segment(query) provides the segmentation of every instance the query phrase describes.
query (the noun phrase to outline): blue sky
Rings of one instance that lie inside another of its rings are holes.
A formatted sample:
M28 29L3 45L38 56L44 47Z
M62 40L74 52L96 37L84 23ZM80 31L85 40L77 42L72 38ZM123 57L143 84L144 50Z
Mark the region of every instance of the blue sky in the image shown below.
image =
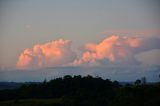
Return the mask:
M79 49L85 44L89 42L99 42L112 34L116 34L120 36L136 36L144 32L148 31L148 33L142 36L159 37L160 21L159 8L159 4L158 0L96 0L33 0L1 0L0 3L0 47L1 51L0 58L0 69L14 69L18 60L19 55L27 48L32 48L36 44L42 44L53 40L62 39L67 39L72 41L72 48L77 48L75 49L80 55ZM158 52L151 53L157 55L160 53L158 49ZM139 54L140 57L143 54ZM145 57L142 56L144 60Z

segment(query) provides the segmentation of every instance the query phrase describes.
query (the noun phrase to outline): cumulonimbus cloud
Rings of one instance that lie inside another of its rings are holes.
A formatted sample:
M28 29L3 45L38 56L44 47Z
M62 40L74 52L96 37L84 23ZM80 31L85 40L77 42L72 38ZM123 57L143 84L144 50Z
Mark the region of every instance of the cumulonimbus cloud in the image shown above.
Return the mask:
M76 66L93 64L93 65L98 63L99 64L109 63L118 64L137 64L138 62L135 57L135 55L142 52L151 50L156 49L160 49L159 44L160 46L160 39L154 38L135 37L131 36L121 36L113 35L106 38L100 42L96 44L97 43L88 43L84 46L84 50L82 54L79 58L77 58L77 54L71 49L71 41L67 40L57 40L43 44L39 44L35 45L32 49L25 49L20 55L17 64L17 68L27 69L30 68L52 67L57 66Z
M76 55L71 49L71 41L67 40L59 39L61 40L57 40L43 44L37 44L31 49L25 49L20 55L16 66L21 69L36 68L44 67L57 66L62 66L73 61L76 57Z
M85 45L85 50L87 50L83 53L81 58L74 61L73 64L74 65L80 65L86 63L93 63L102 60L108 60L108 61L113 63L121 60L122 61L123 59L123 63L125 61L130 61L128 60L133 61L134 58L132 57L134 56L132 53L133 49L135 49L141 46L142 40L141 38L137 37L122 37L114 35L111 36L105 39L99 43L98 44L90 43L89 43Z

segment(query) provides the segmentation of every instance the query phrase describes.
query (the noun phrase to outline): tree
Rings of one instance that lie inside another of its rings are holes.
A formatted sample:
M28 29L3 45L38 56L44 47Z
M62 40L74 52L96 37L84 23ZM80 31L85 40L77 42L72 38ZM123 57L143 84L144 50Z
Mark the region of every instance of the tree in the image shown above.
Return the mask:
M66 79L72 79L72 76L70 75L65 75L64 77L64 81Z
M137 79L135 82L135 85L140 85L141 84L141 80Z

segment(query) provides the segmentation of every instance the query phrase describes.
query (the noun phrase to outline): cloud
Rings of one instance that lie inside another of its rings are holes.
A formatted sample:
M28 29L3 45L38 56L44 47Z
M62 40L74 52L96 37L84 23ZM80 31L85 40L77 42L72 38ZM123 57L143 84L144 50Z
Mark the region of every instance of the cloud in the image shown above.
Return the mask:
M141 61L141 63L148 65L160 65L160 49L155 49L148 51L137 54L136 57L137 60Z
M118 61L126 61L128 62L129 60L133 61L134 57L133 59L132 49L136 49L137 48L141 45L142 41L141 38L135 37L122 37L114 35L111 36L105 39L99 43L98 44L90 43L89 43L85 45L85 50L87 50L83 53L81 58L74 61L73 64L74 65L80 65L86 63L94 63L98 61L107 60L109 62L114 63Z
M17 64L17 68L23 69L42 68L46 67L77 66L96 66L117 65L133 65L142 64L144 58L143 56L138 54L144 53L150 51L154 49L160 49L160 39L158 38L147 37L127 36L121 36L114 35L107 37L98 43L89 43L85 44L84 49L80 56L78 58L78 56L71 48L71 44L72 42L68 40L62 40L64 39L57 40L43 44L38 44L34 45L32 49L25 49L20 55ZM138 60L136 56L138 56Z
M142 37L143 41L140 47L136 49L139 49L136 51L137 53L151 50L156 49L160 49L160 38L158 37L143 37L143 39Z
M62 66L71 62L76 58L76 54L71 50L71 41L67 40L59 39L61 40L57 40L43 44L37 44L31 49L25 49L20 55L16 66L21 69L38 68L43 67L58 66Z

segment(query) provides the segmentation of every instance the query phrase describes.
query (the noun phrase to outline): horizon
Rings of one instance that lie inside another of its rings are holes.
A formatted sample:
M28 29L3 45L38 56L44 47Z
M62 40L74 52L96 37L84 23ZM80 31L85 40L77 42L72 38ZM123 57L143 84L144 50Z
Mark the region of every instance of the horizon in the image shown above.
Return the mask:
M140 66L139 67L135 66L137 67L132 66L132 68L123 66L119 67L115 66L105 67L99 67L95 66L93 67L58 67L41 69L27 70L20 70L22 69L16 70L8 70L0 71L0 82L40 82L44 81L45 79L47 80L56 79L54 78L64 77L65 75L69 75L73 76L75 75L79 75L83 76L90 75L94 77L98 76L104 79L109 79L113 81L115 80L121 82L133 82L138 79L141 79L142 77L146 77L146 81L149 82L158 82L159 80L159 72L160 66L154 66L150 67L150 66L144 68Z

